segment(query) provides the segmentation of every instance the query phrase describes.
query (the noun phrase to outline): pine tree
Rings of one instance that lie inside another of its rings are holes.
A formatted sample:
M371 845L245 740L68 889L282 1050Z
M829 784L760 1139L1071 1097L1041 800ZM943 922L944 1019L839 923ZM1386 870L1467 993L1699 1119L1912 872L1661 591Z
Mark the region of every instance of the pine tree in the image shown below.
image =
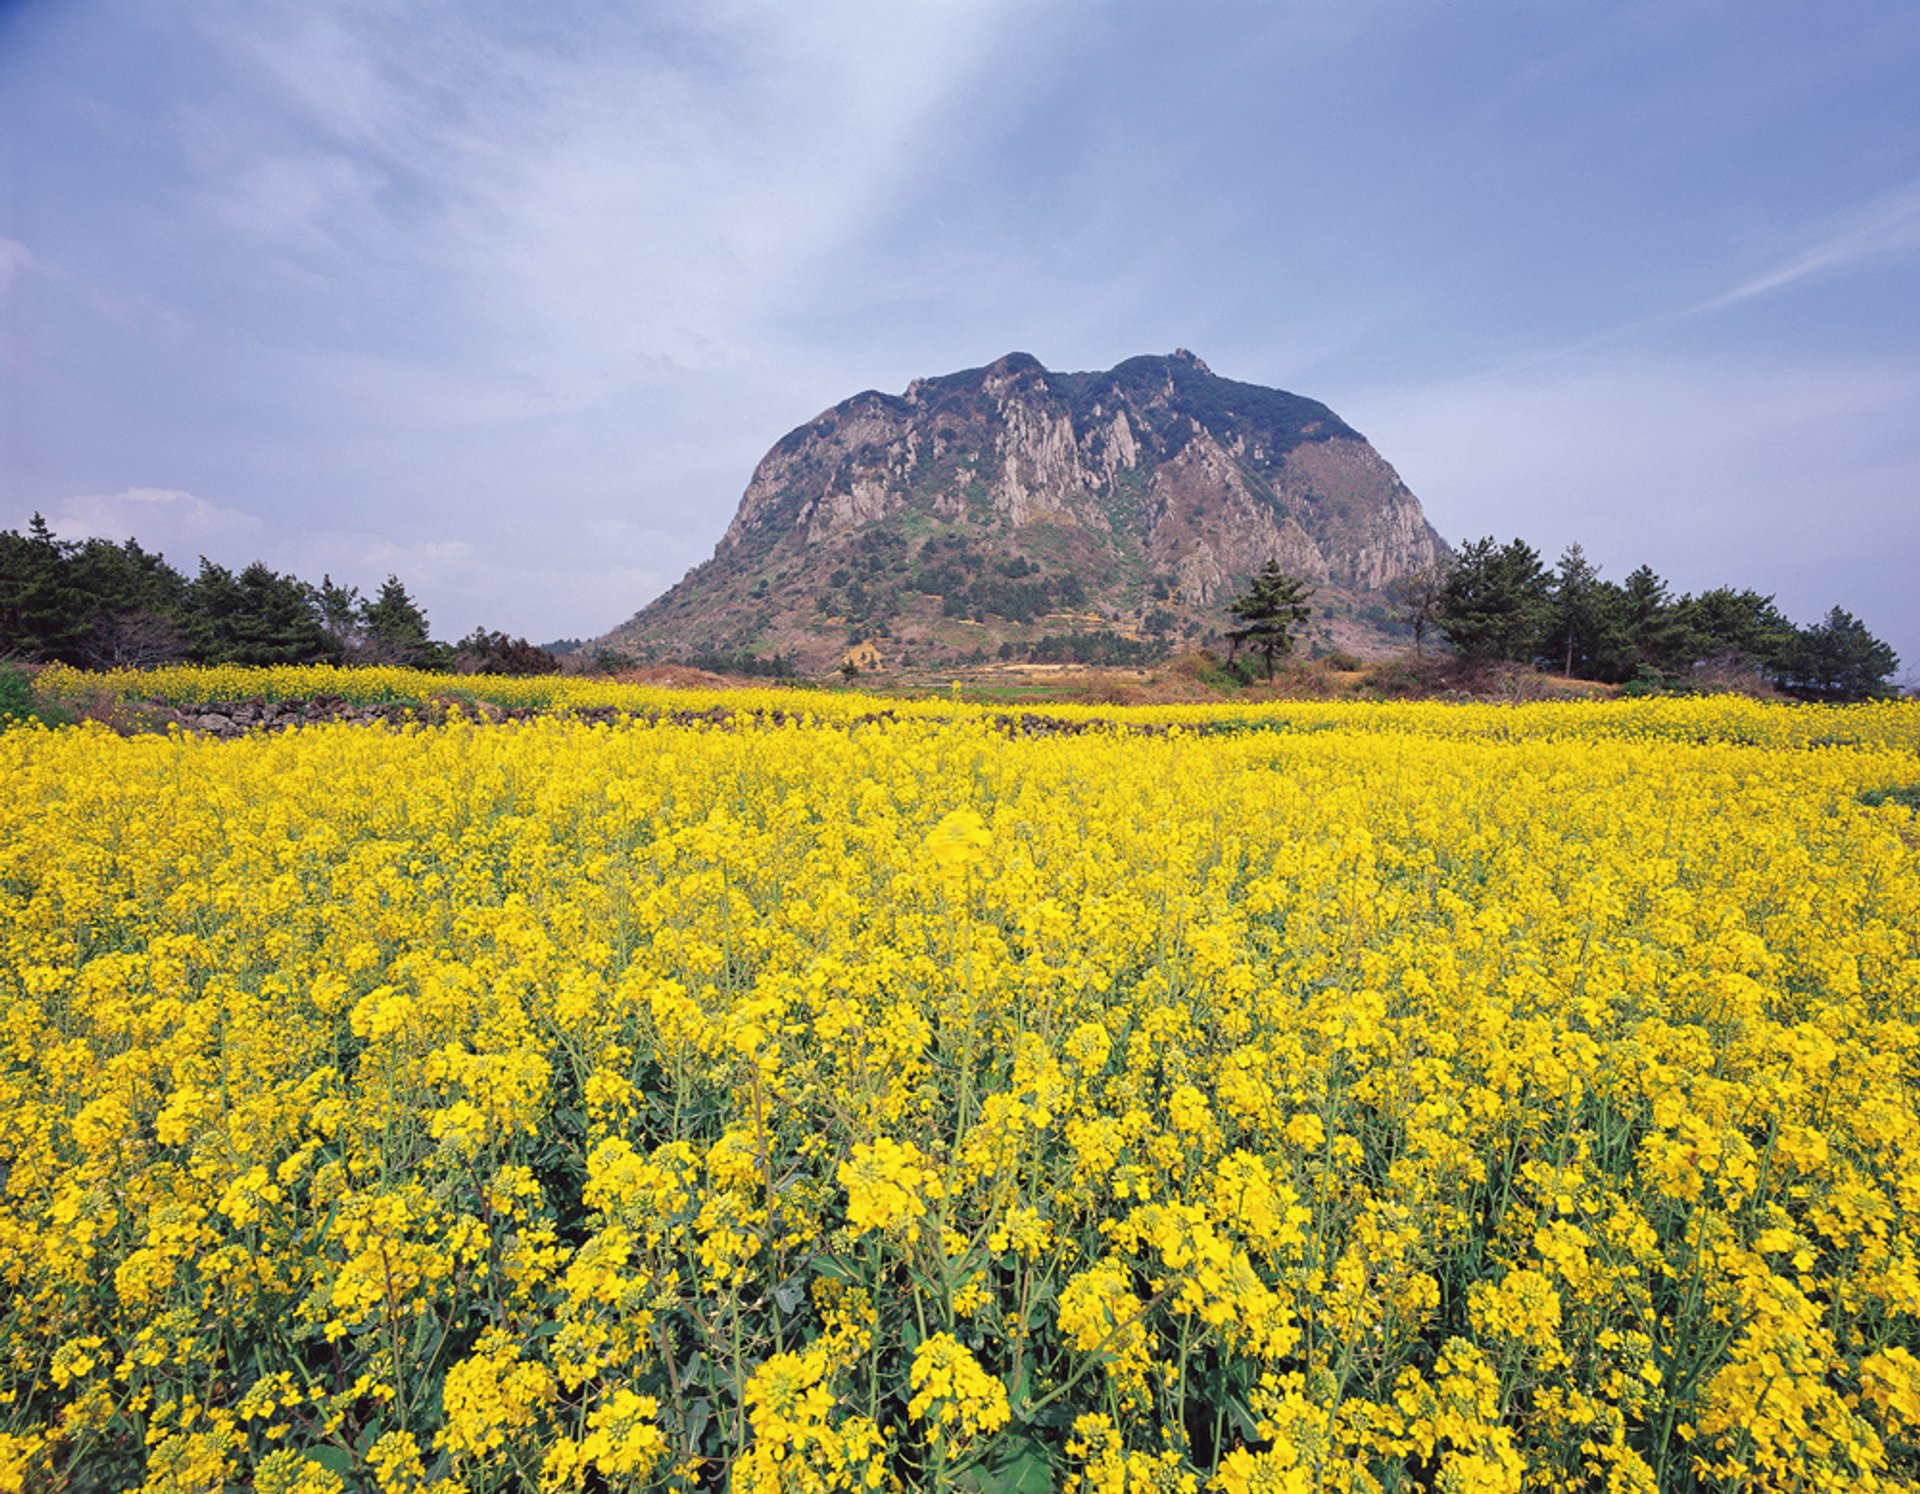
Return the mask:
M10 531L0 536L0 658L15 656L32 661L84 663L84 643L90 616L86 598L75 583L72 561L77 545L57 538L41 515L35 512L25 535Z
M1248 589L1229 604L1229 613L1242 626L1227 633L1234 656L1243 644L1264 656L1268 680L1274 678L1274 657L1289 654L1295 644L1295 631L1312 614L1306 600L1313 594L1308 583L1283 571L1276 560L1270 559Z
M1563 674L1572 677L1579 665L1583 674L1590 665L1601 621L1599 569L1588 560L1581 545L1574 543L1565 550L1560 558L1552 584L1553 630L1556 641L1556 654L1562 654Z
M1800 630L1789 657L1789 685L1796 693L1818 699L1841 701L1866 699L1890 694L1888 681L1900 665L1894 649L1876 637L1851 614L1836 605L1821 623Z
M457 672L517 676L553 674L562 670L561 661L557 655L522 638L514 638L502 632L478 628L454 646L453 667Z
M1531 662L1538 654L1552 620L1551 584L1537 551L1517 538L1500 547L1490 536L1463 545L1455 559L1436 618L1437 624L1460 654L1476 662L1494 661Z
M360 615L368 646L363 652L385 656L395 662L414 667L425 667L438 662L443 651L431 642L426 614L412 599L397 576L389 575L377 595L362 605Z
M151 667L183 660L189 651L184 625L189 582L158 553L147 551L134 538L119 543L97 538L88 540L74 552L71 569L77 587L86 599L89 621L84 643L87 664L96 668Z
M1624 620L1631 642L1634 674L1645 670L1665 676L1681 675L1692 661L1693 643L1684 606L1673 599L1668 583L1644 563L1626 577L1621 589L1625 604Z
M238 576L202 557L200 573L190 587L189 631L202 662L260 665L311 663L338 659L337 645L323 627L306 586L293 576L277 574L260 561L247 566Z
M343 653L350 650L362 640L362 601L356 587L334 583L330 574L323 574L322 582L312 590L312 604L324 628L333 638Z
M1751 590L1720 586L1691 598L1684 604L1698 657L1724 665L1745 665L1778 679L1785 674L1796 635L1796 628L1779 612L1773 598Z

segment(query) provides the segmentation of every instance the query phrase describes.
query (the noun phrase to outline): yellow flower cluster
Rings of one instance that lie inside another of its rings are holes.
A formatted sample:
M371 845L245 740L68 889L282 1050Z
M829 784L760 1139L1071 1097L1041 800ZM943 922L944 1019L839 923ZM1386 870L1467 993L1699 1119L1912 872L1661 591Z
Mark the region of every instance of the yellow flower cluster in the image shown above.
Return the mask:
M436 1490L1033 1488L1211 1490L1920 1489L1920 829L1897 789L1920 785L1920 709L1801 710L1749 702L1115 710L1083 732L1025 735L963 700L898 706L772 690L695 699L574 681L495 682L558 714L508 725L320 726L235 740L22 728L0 740L0 1489ZM209 671L108 682L128 694L239 698L329 690L430 700L447 680Z
M769 718L806 723L987 719L1006 714L1004 707L969 700L957 680L945 698L882 701L864 693L788 687L685 690L576 675L517 677L446 675L396 667L275 666L266 668L226 665L86 672L56 665L37 676L35 693L52 702L84 705L105 699L187 706L218 702L336 699L359 705L473 708L482 702L499 708L567 712L608 711L647 718ZM1071 728L1109 725L1134 730L1367 732L1460 739L1607 739L1795 747L1885 747L1911 751L1920 735L1910 702L1781 708L1736 695L1683 699L1580 699L1512 705L1491 703L1284 701L1136 706L1048 704L1043 720ZM969 805L955 827L971 827Z
M925 1340L914 1352L909 1373L910 1400L907 1413L914 1421L927 1423L929 1440L940 1454L964 1453L980 1436L993 1433L1007 1424L1010 1416L1006 1387L999 1379L986 1373L968 1348L950 1333L940 1332Z

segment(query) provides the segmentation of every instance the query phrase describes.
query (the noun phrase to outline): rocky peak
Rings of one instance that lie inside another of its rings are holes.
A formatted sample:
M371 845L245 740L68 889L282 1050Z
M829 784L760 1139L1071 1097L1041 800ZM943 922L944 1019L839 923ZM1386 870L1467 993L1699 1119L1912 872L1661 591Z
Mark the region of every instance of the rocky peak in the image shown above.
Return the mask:
M1288 392L1222 378L1186 349L1087 373L1052 373L1030 354L1013 351L982 368L914 380L900 397L865 390L788 434L762 459L713 558L608 639L658 657L781 652L807 666L838 662L853 641L871 641L883 656L915 655L931 662L980 652L1040 647L1051 636L1097 634L1147 649L1202 639L1221 626L1223 601L1270 557L1317 582L1326 640L1375 651L1386 646L1378 600L1387 581L1443 551L1414 497L1370 444L1323 404Z

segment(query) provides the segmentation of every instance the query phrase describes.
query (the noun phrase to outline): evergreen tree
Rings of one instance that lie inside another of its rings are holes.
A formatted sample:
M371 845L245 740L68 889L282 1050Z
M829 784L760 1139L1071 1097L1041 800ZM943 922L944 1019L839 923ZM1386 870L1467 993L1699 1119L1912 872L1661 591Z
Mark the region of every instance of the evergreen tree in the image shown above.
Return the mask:
M517 676L559 673L562 666L558 656L522 638L512 638L503 632L490 631L481 627L455 645L453 665L458 672Z
M1694 649L1685 609L1672 597L1668 584L1644 563L1628 575L1620 590L1619 628L1627 644L1620 678L1630 678L1644 671L1670 677L1682 673L1692 664Z
M266 665L337 661L339 648L324 628L310 597L310 589L293 576L276 574L262 562L254 562L237 575L202 557L200 573L190 587L188 627L196 652L203 662Z
M1777 680L1784 677L1797 629L1778 611L1773 598L1753 591L1720 587L1702 593L1684 603L1697 658L1753 667Z
M450 651L430 640L426 614L412 599L397 576L389 575L376 596L362 605L360 619L366 637L360 653L369 657L367 662L392 662L419 668L446 666Z
M1617 683L1633 677L1638 667L1631 616L1632 609L1623 586L1610 580L1602 579L1595 584L1591 600L1592 630L1582 677Z
M190 658L200 662L262 664L335 661L352 654L356 662L403 662L431 668L449 667L453 651L428 639L426 617L392 575L372 601L325 576L319 588L257 562L237 574L204 558L192 581L133 539L118 543L98 538L77 542L58 539L38 513L23 532L0 531L0 658L96 667L144 667Z
M89 607L72 574L72 557L77 545L56 538L42 516L35 512L24 535L11 531L0 536L0 658L17 657L32 661L84 663L84 644L89 622Z
M195 658L202 663L226 662L232 645L236 619L243 608L244 600L236 579L231 571L202 555L197 576L189 584L186 618L188 635Z
M363 639L362 602L357 588L335 584L329 574L323 574L322 583L312 591L312 604L323 626L345 655Z
M1891 693L1888 682L1899 666L1898 656L1890 646L1873 636L1861 622L1836 605L1822 622L1800 631L1788 654L1787 686L1797 693L1816 699L1843 701L1885 696Z
M1586 558L1582 546L1574 542L1561 554L1552 582L1552 633L1556 646L1555 653L1565 675L1585 674L1589 670L1602 619L1599 569Z
M89 607L97 612L176 612L184 600L186 579L157 552L148 552L133 538L121 543L95 538L78 545L71 555L70 569L74 585L86 596Z
M1463 545L1456 556L1435 620L1455 648L1474 663L1501 660L1530 663L1537 655L1552 620L1551 583L1538 552L1517 538L1500 547L1490 536Z
M1229 603L1229 613L1241 626L1226 633L1232 646L1231 659L1243 644L1264 656L1267 678L1273 679L1275 657L1290 654L1295 642L1295 630L1309 618L1312 609L1306 604L1313 590L1303 579L1286 574L1275 559L1270 559L1244 592Z
M87 664L96 667L151 667L186 659L189 647L185 629L188 581L158 553L147 551L133 538L120 544L93 538L77 548L70 563L75 585L85 598L90 616L83 646Z

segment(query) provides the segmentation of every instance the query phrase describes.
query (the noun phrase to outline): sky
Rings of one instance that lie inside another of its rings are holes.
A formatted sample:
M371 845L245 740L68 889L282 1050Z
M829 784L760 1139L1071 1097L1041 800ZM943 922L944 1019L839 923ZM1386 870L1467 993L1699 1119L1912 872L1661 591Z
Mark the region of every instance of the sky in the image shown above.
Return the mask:
M1803 624L1843 605L1920 670L1920 8L1908 0L1563 2L1031 0L658 4L637 0L0 0L0 529L41 513L66 536L135 537L191 574L200 555L374 588L397 573L447 640L481 625L540 641L605 633L713 552L757 460L783 433L850 395L1029 351L1052 369L1103 369L1135 354L1192 348L1219 374L1319 398L1376 444L1448 540L1522 537L1550 561L1574 541L1615 580L1645 562L1681 593L1729 583L1766 592Z

